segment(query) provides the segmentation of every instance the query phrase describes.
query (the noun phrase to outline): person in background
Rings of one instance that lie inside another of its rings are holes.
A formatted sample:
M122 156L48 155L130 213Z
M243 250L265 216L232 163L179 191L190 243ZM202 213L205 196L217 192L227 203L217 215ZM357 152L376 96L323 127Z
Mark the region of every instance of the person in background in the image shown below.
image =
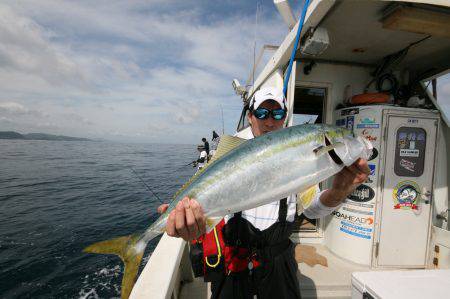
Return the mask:
M219 136L213 129L212 136L212 141L216 140L215 139L219 138Z
M212 158L214 155L217 149L218 145L220 141L220 138L218 134L214 131L213 132L213 136L211 142L210 157Z
M204 145L199 145L198 144L197 149L199 152L199 158L193 163L194 167L197 167L197 171L201 170L205 165L207 162L207 153L205 149Z
M297 195L293 194L286 198L261 206L230 215L225 216L225 224L222 231L225 243L236 251L247 250L246 256L236 255L231 256L231 265L238 271L231 271L228 265L229 271L211 282L212 298L218 299L239 298L275 298L280 299L301 298L297 275L298 267L294 254L295 245L289 239L293 229ZM307 218L320 218L330 214L338 207L353 190L367 179L370 171L366 160L358 159L353 165L346 167L340 172L334 176L331 188L320 192L317 185L310 204L303 212ZM246 139L250 139L284 128L287 112L286 100L281 90L274 88L260 88L250 100L248 118L251 129L246 135L237 136ZM205 217L197 201L185 197L170 214L166 227L167 235L175 237L180 237L189 241L194 239L205 231ZM167 209L167 205L161 205L158 209L161 213ZM254 263L254 258L260 264L257 268Z
M202 140L204 144L204 147L208 157L208 161L209 160L210 154L210 149L209 144L206 138L203 137Z

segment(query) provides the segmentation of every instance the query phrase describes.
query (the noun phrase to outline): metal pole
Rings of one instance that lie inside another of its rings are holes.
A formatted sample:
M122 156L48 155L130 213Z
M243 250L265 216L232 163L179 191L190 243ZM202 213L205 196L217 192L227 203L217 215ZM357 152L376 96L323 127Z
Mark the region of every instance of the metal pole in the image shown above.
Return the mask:
M222 124L222 135L224 135L224 121L223 112L223 108L221 104L220 105L221 110Z

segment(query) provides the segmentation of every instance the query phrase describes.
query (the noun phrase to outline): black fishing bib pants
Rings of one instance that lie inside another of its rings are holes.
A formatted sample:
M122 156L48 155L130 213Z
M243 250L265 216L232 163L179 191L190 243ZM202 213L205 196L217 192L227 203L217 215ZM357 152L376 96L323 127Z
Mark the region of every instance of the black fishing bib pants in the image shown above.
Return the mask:
M247 299L254 298L254 295L262 299L270 298L283 299L301 298L300 294L299 283L297 277L298 266L295 258L294 251L295 245L289 240L293 227L293 222L286 222L287 210L287 200L283 198L280 202L278 222L275 223L268 228L262 231L256 228L249 222L245 219L241 217L241 213L236 213L223 228L223 232L225 243L229 246L244 248L248 249L251 255L256 256L261 265L252 269L252 264L245 270L241 272L231 272L211 282L212 299Z

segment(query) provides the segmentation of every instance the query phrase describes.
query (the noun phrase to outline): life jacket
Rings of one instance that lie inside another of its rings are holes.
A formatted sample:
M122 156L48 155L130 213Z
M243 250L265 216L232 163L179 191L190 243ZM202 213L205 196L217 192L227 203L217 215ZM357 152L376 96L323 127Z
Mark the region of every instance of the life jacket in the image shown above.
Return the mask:
M260 237L263 232L253 227L249 222L242 218L242 213L235 213L226 225L223 219L219 223L212 231L191 242L190 251L190 255L195 277L204 276L204 281L211 281L216 280L225 274L236 273L248 270L250 271L263 265L268 252L270 256L275 256L284 250L288 246L289 242L288 235L285 242L274 245L265 244ZM284 199L280 201L278 222L273 225L279 225L286 222L287 210L287 200ZM264 253L260 250L263 249Z
M214 228L212 231L199 237L198 239L192 241L190 245L190 257L193 270L195 277L199 277L204 276L205 281L211 281L220 276L225 272L224 261L225 260L224 255L225 242L224 242L222 230L225 224L223 218Z

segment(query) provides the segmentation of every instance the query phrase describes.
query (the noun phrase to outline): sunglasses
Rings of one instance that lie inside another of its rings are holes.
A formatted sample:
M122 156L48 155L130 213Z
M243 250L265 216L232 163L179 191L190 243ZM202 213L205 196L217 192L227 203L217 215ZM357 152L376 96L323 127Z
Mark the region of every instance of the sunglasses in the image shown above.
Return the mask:
M258 108L252 111L252 112L254 116L258 119L262 120L266 119L271 115L274 120L282 120L286 115L286 110L284 109L277 109L269 110L265 108Z

